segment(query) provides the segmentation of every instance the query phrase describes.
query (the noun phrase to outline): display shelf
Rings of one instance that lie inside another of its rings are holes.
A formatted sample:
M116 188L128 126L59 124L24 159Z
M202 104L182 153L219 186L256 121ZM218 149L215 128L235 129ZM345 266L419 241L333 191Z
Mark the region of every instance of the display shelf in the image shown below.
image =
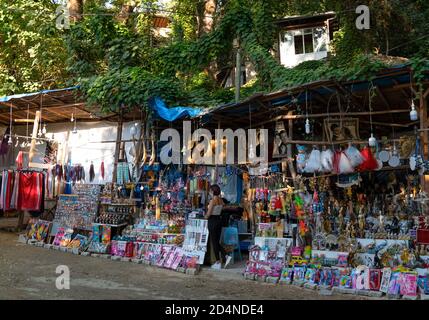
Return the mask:
M168 244L156 243L144 241L136 241L138 242L148 244L154 245L167 246L178 246L175 244Z
M164 236L167 235L181 235L184 233L163 233L153 232L143 231L141 232L137 232L140 233L149 234L164 235Z
M110 203L100 203L101 205L116 206L135 206L135 204L126 204Z
M127 226L128 224L129 223L124 223L116 225L111 224L99 223L93 223L93 225L104 225L112 227L118 227Z
M388 246L395 244L408 244L408 241L410 240L391 239L379 239L361 238L356 238L357 242L359 242L362 246L366 246L370 244L375 243L375 245L378 245L383 243L387 243Z

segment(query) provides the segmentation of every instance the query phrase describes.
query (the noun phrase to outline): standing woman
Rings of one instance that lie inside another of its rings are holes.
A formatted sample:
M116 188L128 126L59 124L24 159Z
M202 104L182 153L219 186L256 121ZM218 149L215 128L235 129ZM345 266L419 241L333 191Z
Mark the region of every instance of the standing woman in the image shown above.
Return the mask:
M220 196L221 192L220 188L216 183L210 187L210 191L211 199L209 203L207 213L205 217L208 221L209 237L210 237L216 260L216 261L211 267L214 269L221 270L221 254L224 259L225 263L224 268L231 262L231 257L225 254L225 252L223 248L220 244L222 228L222 223L221 214L224 204L223 200Z

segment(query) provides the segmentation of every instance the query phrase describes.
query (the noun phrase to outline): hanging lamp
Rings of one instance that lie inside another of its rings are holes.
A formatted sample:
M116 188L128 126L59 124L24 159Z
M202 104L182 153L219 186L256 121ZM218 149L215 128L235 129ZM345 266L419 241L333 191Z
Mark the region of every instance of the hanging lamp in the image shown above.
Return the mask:
M78 133L77 132L76 122L75 120L74 126L72 132L74 134Z
M417 111L415 107L414 101L412 98L411 103L410 120L413 121L419 120L418 119L418 115ZM411 96L413 95L412 80L412 75L410 72L410 86Z
M370 147L375 147L377 143L377 141L373 134L372 116L372 109L371 102L372 98L371 96L373 88L371 83L371 87L369 91L369 104L370 118L370 122L371 134L369 140L368 138L368 143Z
M78 118L74 117L74 113L72 113L72 118L74 121L74 126L72 132L74 134L78 133L77 132L77 128L76 125L77 119ZM76 107L74 107L74 112L76 111Z
M414 101L412 99L411 108L410 115L410 119L411 121L415 121L418 120L418 115L417 111L415 107Z
M310 122L308 116L308 106L307 93L307 89L306 92L306 115L305 128L305 132L306 134L310 134L311 132L311 127Z
M44 123L42 131L43 136L44 135L46 135L47 131L46 127L46 123Z
M308 118L306 118L305 126L305 130L306 134L310 134L311 133L311 129L310 122Z
M137 128L138 124L137 122L135 123L133 123L135 124L131 126L130 131L131 136L135 136L137 132Z

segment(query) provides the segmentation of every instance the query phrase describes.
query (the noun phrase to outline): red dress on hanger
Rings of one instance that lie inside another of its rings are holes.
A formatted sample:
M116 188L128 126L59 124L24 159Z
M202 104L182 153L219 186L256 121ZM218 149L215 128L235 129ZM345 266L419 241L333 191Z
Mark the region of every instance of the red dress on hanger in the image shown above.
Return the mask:
M21 172L19 176L19 184L18 207L20 210L24 210L35 211L40 210L42 198L42 190L43 178L41 174L37 172Z

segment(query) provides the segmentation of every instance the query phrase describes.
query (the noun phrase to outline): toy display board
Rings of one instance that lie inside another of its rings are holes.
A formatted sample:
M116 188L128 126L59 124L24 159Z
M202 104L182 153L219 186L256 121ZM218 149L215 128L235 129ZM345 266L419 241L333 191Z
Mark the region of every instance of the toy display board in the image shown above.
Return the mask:
M42 220L39 220L35 222L30 224L27 230L27 239L41 241L39 242L45 241L49 233L50 225L51 227L51 222Z
M110 254L113 256L117 256L130 258L134 258L134 247L135 243L131 241L121 240L113 240L111 241L111 245Z
M90 242L88 248L88 252L99 253L108 253L110 252L111 240L111 227L107 225L92 224L92 230Z
M89 240L87 236L79 234L74 234L73 229L66 229L62 227L58 228L57 232L53 241L53 245L72 249L78 249L82 251L84 251L86 248L88 244Z
M280 281L285 281L289 283L296 280L328 287L337 287L361 290L378 291L388 294L397 295L416 296L418 292L429 292L429 276L427 272L420 274L405 269L399 270L393 270L389 268L379 269L373 269L363 265L354 268L324 267L319 267L312 265L304 265L286 266L282 268L279 275L267 272L266 264L258 268L259 261L253 264L250 263L258 257L261 248L251 248L251 255L246 272L269 276L278 277Z
M127 228L122 234L135 238L137 241L164 244L173 244L178 246L182 245L184 238L184 234L185 228L183 216L174 216L167 220L157 220L146 218L141 220L136 224L130 228Z
M324 266L328 266L347 267L347 263L348 253L346 252L331 251L323 250L312 250L312 256L311 261L315 264L319 264Z
M268 250L276 252L276 256L280 258L284 258L286 257L286 253L288 249L291 245L292 243L292 239L290 238L281 238L261 237L255 237L255 245L256 245L262 248L268 248Z
M83 184L76 184L73 189L74 194L70 195L59 195L54 221L56 223L60 226L68 228L76 228L84 230L91 230L91 226L95 219L97 214L99 197L101 186L97 185Z
M256 236L259 237L276 237L277 234L276 223L258 223L257 227Z
M198 264L204 264L204 257L207 250L209 232L208 229L208 221L201 219L188 219L185 230L185 236L182 248L188 257L198 257Z
M257 275L261 277L265 276L280 277L282 269L284 268L285 264L286 253L290 247L292 243L291 239L283 238L273 238L255 237L255 245L249 249L249 259L247 263L245 272Z

